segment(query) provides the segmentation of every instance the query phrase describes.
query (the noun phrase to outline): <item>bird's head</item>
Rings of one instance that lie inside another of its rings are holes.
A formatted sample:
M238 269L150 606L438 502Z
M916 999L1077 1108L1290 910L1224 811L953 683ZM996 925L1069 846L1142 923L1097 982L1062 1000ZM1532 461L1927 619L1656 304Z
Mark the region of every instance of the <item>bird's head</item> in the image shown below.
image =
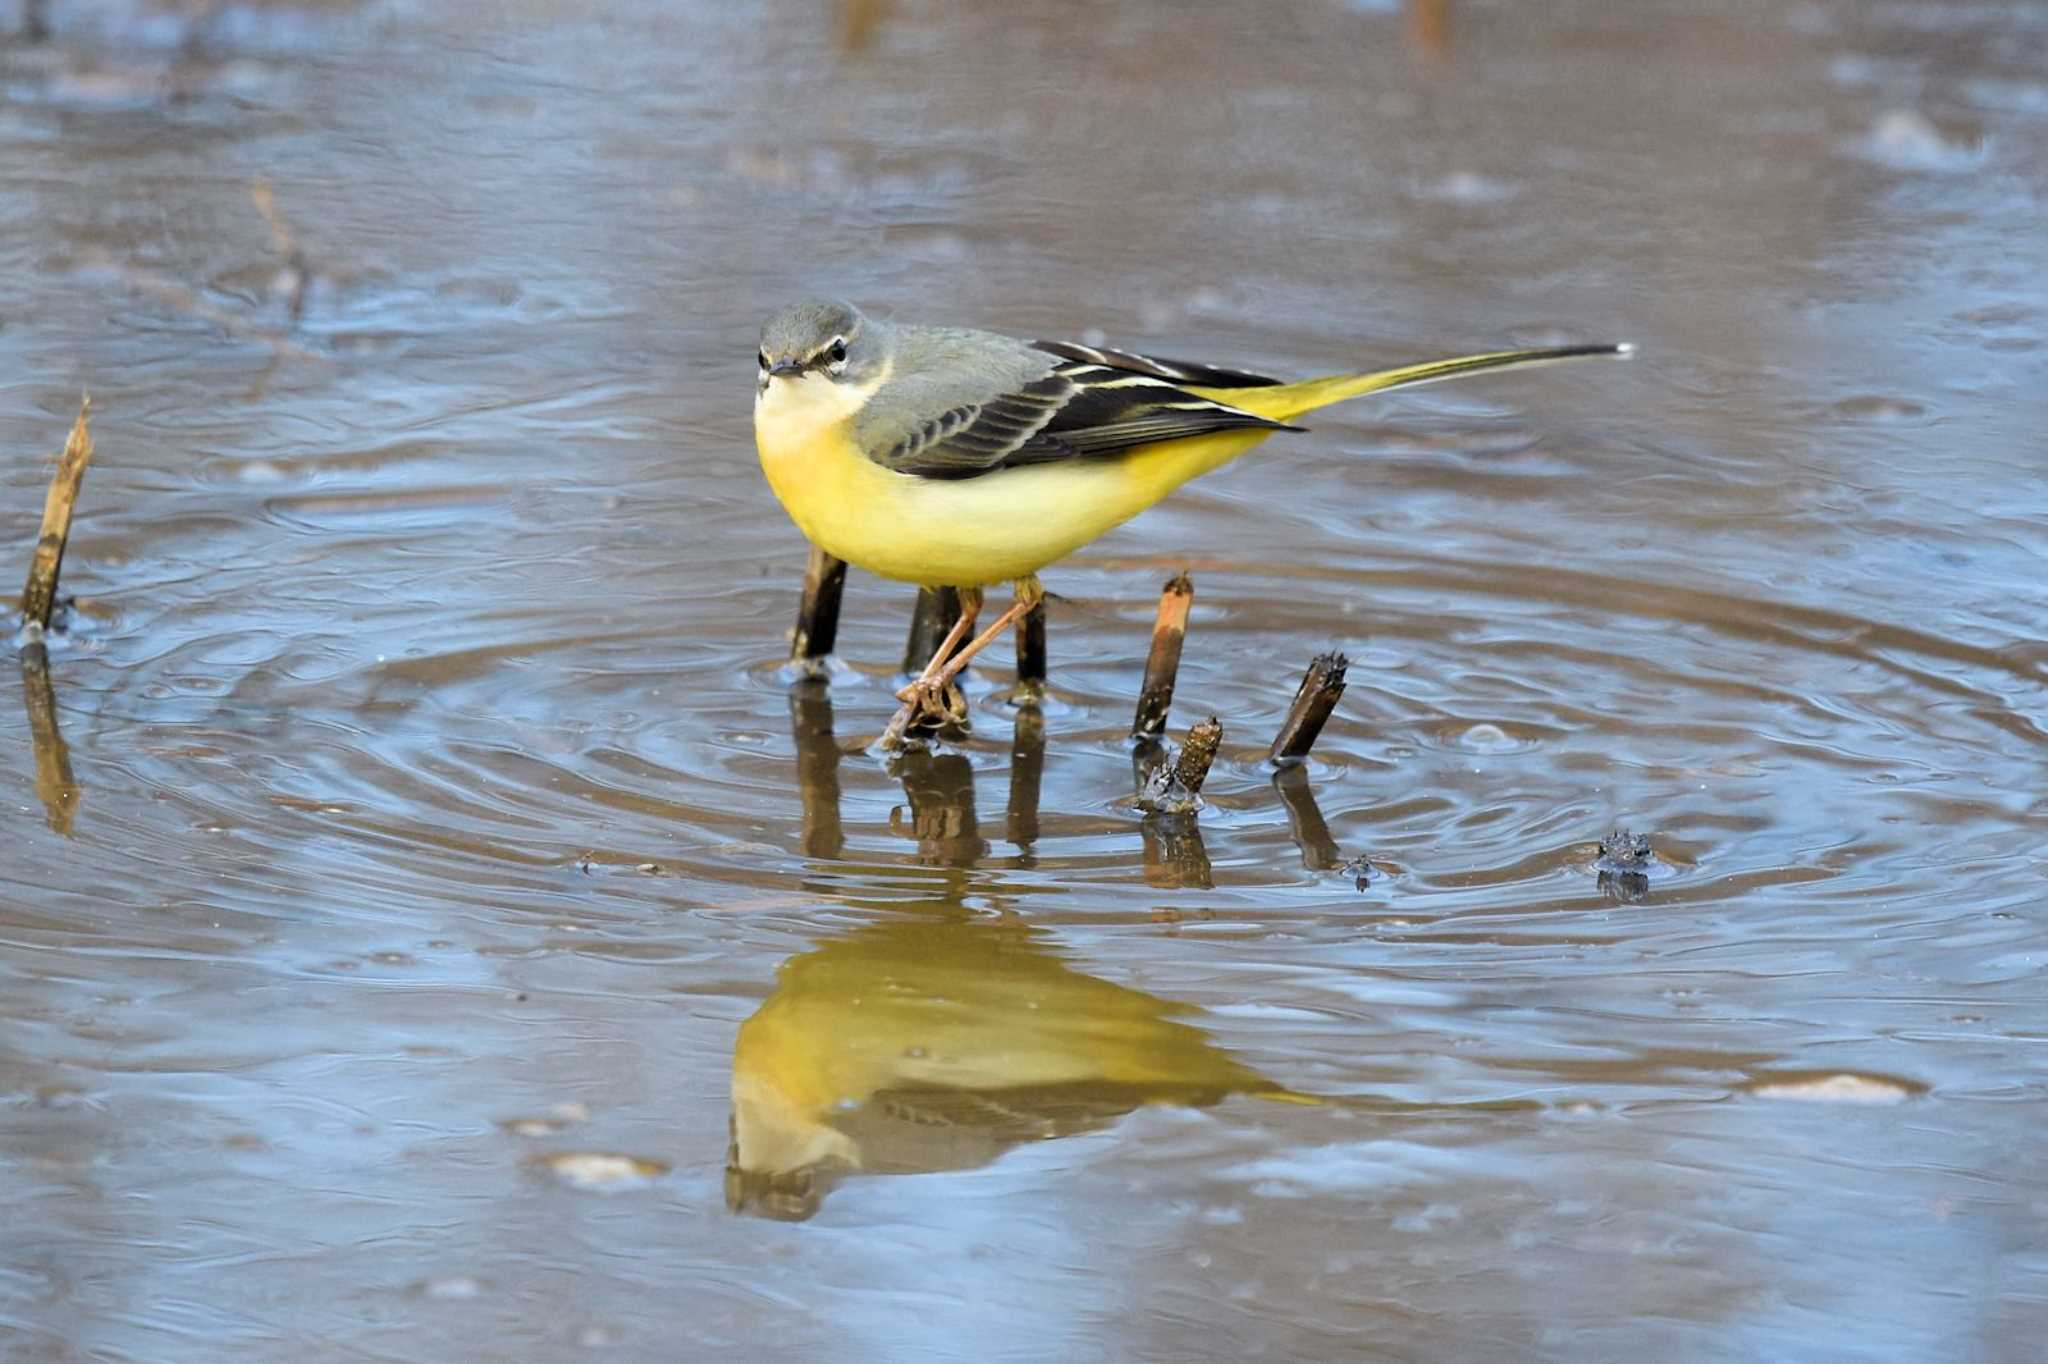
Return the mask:
M758 357L758 390L765 395L777 383L801 383L819 378L833 384L862 385L876 377L886 362L887 350L882 328L844 301L813 299L790 305L771 316L762 327Z

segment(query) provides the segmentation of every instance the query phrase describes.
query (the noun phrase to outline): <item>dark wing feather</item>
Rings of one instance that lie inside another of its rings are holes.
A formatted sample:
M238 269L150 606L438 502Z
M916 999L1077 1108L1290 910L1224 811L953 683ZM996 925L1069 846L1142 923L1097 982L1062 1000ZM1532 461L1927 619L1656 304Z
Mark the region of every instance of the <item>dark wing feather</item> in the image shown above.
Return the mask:
M1072 397L1072 384L1058 371L983 402L961 404L929 420L878 456L880 462L897 471L931 477L969 477L1003 467L1006 461L1044 435L1044 429Z
M1084 346L1077 343L1038 340L1031 343L1034 348L1066 360L1144 375L1183 385L1218 388L1274 386L1283 380L1249 372L1143 355L1109 348Z
M921 424L918 429L875 456L885 466L906 474L939 479L971 478L1011 467L1073 459L1111 457L1145 444L1247 428L1300 430L1190 393L1162 374L1168 363L1074 346L1074 353L1046 375L986 401L959 405ZM1176 367L1180 382L1238 387L1277 382L1235 372ZM1146 371L1111 362L1113 357L1149 366ZM1061 354L1042 342L1038 348Z

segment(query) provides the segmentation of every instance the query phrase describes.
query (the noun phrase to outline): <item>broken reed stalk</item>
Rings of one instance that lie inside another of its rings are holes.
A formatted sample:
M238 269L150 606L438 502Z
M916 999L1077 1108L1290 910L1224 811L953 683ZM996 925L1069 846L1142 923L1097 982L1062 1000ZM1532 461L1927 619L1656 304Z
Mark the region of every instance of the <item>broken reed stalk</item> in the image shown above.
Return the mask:
M1046 603L1041 599L1016 626L1017 691L1020 697L1028 699L1042 695L1048 672Z
M1199 795L1218 751L1223 735L1223 729L1217 717L1212 716L1191 728L1174 767L1174 780L1190 795Z
M24 620L47 630L55 603L61 567L83 474L94 452L89 429L90 396L82 396L80 410L58 462L47 496L38 540L23 595L22 608Z
M808 674L814 675L820 671L822 660L831 653L835 645L847 564L816 546L811 546L797 622L793 636L791 661Z
M1307 757L1344 690L1347 661L1342 653L1318 654L1311 662L1269 754L1269 760L1277 762L1299 761Z
M1132 738L1158 738L1164 734L1175 686L1193 593L1192 581L1184 571L1168 581L1163 587L1132 731Z
M915 676L927 666L961 614L960 598L957 589L920 587L903 656L903 671Z

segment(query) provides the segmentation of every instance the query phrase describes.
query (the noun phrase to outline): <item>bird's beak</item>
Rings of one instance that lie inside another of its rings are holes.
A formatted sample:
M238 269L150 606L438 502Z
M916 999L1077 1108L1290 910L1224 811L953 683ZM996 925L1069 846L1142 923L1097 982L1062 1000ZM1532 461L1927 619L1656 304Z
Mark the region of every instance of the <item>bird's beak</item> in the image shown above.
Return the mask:
M803 370L801 363L795 359L787 357L774 362L767 371L770 378L801 374Z

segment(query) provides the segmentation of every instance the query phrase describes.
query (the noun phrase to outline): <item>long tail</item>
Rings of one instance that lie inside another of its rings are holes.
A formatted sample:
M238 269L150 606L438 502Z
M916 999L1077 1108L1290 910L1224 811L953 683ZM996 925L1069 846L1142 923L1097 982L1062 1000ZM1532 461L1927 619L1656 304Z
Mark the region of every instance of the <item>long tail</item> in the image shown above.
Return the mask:
M1366 374L1332 376L1273 386L1214 388L1188 386L1187 391L1278 422L1286 422L1321 407L1374 392L1449 379L1475 373L1529 367L1591 357L1627 357L1634 348L1628 343L1578 345L1494 352L1437 360Z

